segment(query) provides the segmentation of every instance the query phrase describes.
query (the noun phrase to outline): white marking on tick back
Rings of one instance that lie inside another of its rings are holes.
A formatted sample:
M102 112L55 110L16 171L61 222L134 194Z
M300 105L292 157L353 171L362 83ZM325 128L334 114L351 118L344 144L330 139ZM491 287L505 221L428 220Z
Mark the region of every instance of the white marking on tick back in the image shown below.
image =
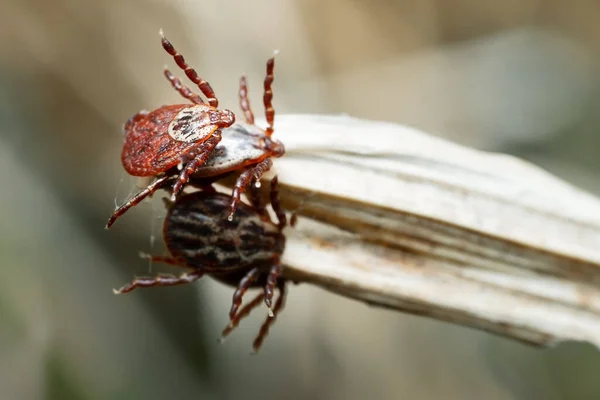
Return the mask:
M177 114L168 126L168 134L175 140L185 142L190 142L203 141L209 138L217 127L211 123L209 113L210 107L206 105L196 105L182 110Z

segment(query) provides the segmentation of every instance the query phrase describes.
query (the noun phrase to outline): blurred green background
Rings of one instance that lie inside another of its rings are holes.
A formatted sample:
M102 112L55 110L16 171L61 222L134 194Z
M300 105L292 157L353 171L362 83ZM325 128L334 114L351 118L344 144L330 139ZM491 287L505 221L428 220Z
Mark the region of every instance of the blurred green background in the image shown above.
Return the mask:
M181 101L162 75L163 65L175 66L160 45L158 31L161 26L174 44L212 85L224 106L237 111L237 84L242 72L249 76L251 98L259 114L264 64L275 48L281 50L277 60L274 103L277 113L347 113L353 116L402 123L477 148L512 153L536 163L578 186L599 194L600 98L600 3L596 1L523 0L502 1L460 0L380 1L176 1L2 0L0 11L0 194L0 399L440 399L600 399L600 354L592 345L568 343L543 351L481 332L423 318L373 308L305 285L291 287L287 305L258 356L250 356L251 342L265 313L256 313L222 346L216 340L226 322L232 290L207 278L187 287L141 290L125 296L114 296L111 292L134 276L169 269L137 258L140 251L162 254L160 197L135 209L108 231L102 229L113 208L137 189L120 165L121 125L135 112Z

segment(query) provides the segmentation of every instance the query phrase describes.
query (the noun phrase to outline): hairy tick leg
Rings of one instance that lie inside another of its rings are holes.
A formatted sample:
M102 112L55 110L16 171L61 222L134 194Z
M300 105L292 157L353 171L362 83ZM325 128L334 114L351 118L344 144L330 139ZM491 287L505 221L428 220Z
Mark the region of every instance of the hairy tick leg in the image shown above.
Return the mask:
M120 217L125 213L131 208L137 205L141 202L147 197L151 195L158 190L167 185L172 181L173 181L172 177L164 176L157 179L151 184L143 190L138 193L131 198L125 203L116 209L110 217L104 229L109 229L116 221Z
M230 320L233 320L241 304L243 296L248 289L255 281L258 277L259 273L259 268L253 268L241 279L233 295L232 301L232 305L229 314Z
M273 310L273 316L269 316L264 322L260 329L259 333L255 339L253 343L253 348L255 353L258 353L261 347L264 340L268 334L270 328L274 323L278 315L282 310L285 304L285 300L286 292L285 283L283 282L278 285L279 287L279 295Z
M265 303L269 310L269 316L273 316L272 304L272 300L274 293L274 289L277 283L278 279L281 274L282 269L279 260L277 263L271 267L267 278L267 282L264 288L265 298Z
M241 320L249 315L253 309L257 308L261 304L264 298L264 294L265 293L261 292L249 303L244 306L230 321L226 328L222 331L221 338L222 340L232 332L239 324Z
M142 277L134 279L133 281L125 285L119 289L113 289L114 294L121 294L130 292L137 288L144 288L156 286L171 286L184 284L193 282L202 277L205 272L198 270L189 272L176 276L159 275L154 277Z

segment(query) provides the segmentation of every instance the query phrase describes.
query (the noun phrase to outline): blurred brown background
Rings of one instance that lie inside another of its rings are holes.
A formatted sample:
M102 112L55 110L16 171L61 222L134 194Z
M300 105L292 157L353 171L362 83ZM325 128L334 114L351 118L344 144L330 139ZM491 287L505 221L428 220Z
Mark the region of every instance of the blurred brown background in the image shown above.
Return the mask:
M249 75L251 96L258 114L265 60L278 48L274 102L277 113L346 113L359 117L398 122L478 148L511 153L534 162L581 187L600 194L598 148L600 144L600 3L596 1L521 0L517 1L445 0L393 1L171 1L3 0L0 9L0 162L2 222L0 228L0 399L148 399L600 399L600 353L590 345L569 343L543 351L462 327L373 308L305 285L291 288L286 307L258 356L250 356L251 341L265 313L254 314L223 346L215 341L226 322L231 290L208 279L187 287L141 290L126 296L114 296L111 290L137 275L169 269L139 260L138 250L161 254L161 203L156 199L133 210L108 232L102 228L115 203L125 200L136 188L120 167L121 126L135 111L181 101L162 76L163 65L175 66L159 44L159 27L214 88L223 105L237 111L237 80L243 72Z

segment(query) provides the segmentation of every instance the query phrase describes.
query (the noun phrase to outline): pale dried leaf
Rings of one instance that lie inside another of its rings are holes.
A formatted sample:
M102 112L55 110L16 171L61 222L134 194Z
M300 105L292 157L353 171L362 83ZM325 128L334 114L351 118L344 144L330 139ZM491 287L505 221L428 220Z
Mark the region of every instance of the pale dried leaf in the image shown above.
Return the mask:
M600 291L598 286L600 266L600 202L592 196L558 179L541 169L511 156L483 152L463 147L400 125L356 119L344 116L277 115L276 137L286 144L287 154L275 163L282 187L281 196L285 207L301 216L298 226L287 231L288 243L284 258L289 276L316 284L334 292L373 304L426 315L482 329L537 344L547 344L566 339L585 340L600 346Z

